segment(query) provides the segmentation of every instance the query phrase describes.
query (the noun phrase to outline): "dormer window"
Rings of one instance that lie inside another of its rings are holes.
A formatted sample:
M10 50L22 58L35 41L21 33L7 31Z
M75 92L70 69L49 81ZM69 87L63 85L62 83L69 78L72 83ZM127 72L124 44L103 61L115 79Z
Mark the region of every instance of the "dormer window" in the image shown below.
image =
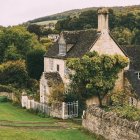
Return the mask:
M66 45L64 44L59 44L59 55L65 56L66 54Z

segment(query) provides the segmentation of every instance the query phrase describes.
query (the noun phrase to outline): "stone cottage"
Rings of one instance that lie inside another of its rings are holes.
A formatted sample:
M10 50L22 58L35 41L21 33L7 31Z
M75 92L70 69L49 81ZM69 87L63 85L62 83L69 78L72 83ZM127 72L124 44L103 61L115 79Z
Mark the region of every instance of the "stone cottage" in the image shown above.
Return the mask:
M50 80L55 82L57 87L59 84L64 83L65 87L69 85L68 70L66 66L66 60L69 58L74 58L81 57L90 51L90 52L95 51L101 54L115 55L116 54L121 55L125 57L128 57L124 48L121 47L115 40L112 36L109 30L109 18L108 11L106 8L102 8L98 10L98 29L96 30L93 29L76 31L65 31L61 32L60 36L56 43L47 51L44 57L44 71L41 77L40 84L40 102L45 103L47 102L47 97L50 93L52 87L48 84ZM116 80L116 84L115 88L118 90L124 89L125 84L124 81L124 71L128 70L130 68L128 67L127 67L119 73L119 77L117 81ZM93 99L88 101L87 103L90 104L96 103L98 102L96 98L94 97Z

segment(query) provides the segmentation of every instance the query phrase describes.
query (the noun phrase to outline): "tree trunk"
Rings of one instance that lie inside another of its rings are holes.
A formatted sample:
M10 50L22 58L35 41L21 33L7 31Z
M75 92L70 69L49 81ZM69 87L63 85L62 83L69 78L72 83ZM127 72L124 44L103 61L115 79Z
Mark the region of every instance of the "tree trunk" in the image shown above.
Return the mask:
M98 93L99 106L102 107L102 100L100 94Z

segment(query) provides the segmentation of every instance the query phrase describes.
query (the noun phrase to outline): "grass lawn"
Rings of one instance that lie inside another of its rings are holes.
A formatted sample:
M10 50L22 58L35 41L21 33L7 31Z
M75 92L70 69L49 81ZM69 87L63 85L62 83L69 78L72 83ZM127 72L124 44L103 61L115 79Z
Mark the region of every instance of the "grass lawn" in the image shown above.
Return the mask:
M80 125L76 124L75 124L71 121L66 121L50 118L42 118L36 115L30 113L24 109L22 109L19 107L14 106L10 103L0 103L0 140L97 140L94 135L89 134L82 130Z
M42 118L36 115L30 113L25 109L21 109L21 107L14 106L10 103L0 103L0 120L16 121L32 121L32 122L36 121L34 122L39 121L43 122L50 121L54 121L53 119L49 118L45 119L47 118Z

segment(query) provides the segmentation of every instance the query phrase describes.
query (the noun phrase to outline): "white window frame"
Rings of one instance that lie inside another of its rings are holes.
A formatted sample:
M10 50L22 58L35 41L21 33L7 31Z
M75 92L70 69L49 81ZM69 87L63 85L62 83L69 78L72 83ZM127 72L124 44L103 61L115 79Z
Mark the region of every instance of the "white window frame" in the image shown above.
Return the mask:
M49 59L49 65L51 72L53 70L54 64L54 63L53 59Z
M139 81L140 79L140 71L134 73L138 74L137 75Z

